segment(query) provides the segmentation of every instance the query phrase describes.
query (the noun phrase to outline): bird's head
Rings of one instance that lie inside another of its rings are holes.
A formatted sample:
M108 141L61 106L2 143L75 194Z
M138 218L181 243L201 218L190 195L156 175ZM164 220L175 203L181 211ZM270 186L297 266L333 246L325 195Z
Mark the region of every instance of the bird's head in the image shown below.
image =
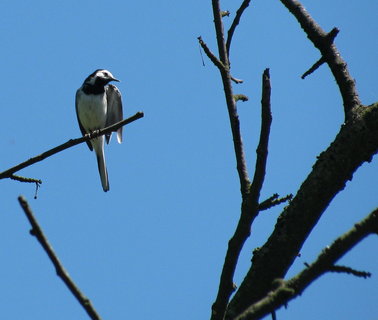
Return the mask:
M110 71L103 69L98 69L95 71L85 79L84 83L91 85L101 85L105 86L107 84L112 81L116 81L119 82L119 80L114 77Z

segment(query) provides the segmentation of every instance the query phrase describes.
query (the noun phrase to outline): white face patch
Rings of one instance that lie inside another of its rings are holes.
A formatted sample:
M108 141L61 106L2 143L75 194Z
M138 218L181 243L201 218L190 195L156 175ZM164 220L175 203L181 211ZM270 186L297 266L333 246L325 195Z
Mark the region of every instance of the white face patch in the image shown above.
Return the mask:
M94 85L97 78L101 78L106 79L112 78L113 79L114 77L111 72L108 72L110 71L103 69L105 70L100 70L96 72L94 76L91 77L87 83L91 85Z
M107 79L110 78L114 78L114 76L107 70L99 70L95 75L95 77L103 78Z

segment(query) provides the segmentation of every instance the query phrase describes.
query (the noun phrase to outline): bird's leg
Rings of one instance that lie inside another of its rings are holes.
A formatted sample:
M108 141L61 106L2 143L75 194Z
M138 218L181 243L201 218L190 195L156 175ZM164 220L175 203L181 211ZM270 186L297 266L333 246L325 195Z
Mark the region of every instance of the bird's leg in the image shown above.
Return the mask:
M100 130L99 129L95 129L97 130L94 130L88 133L88 135L89 135L91 139L95 136L95 137L98 136Z

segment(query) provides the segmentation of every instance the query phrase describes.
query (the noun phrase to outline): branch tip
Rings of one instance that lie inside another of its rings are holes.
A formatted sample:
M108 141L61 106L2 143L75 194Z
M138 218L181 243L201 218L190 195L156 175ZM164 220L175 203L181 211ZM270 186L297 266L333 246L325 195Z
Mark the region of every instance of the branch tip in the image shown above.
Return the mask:
M18 200L32 228L29 232L31 235L35 236L38 241L42 247L45 251L56 270L57 274L62 280L74 296L90 317L93 320L102 320L90 302L83 294L77 286L70 277L68 273L64 268L49 242L47 238L44 234L29 205L27 201L23 196L19 196Z
M345 266L335 265L328 267L328 271L338 273L344 273L358 277L364 278L365 279L371 277L372 274L369 272L356 270L352 268Z
M318 69L322 64L326 63L326 61L324 57L322 57L317 61L315 62L311 68L304 73L301 77L301 79L304 79L309 75Z

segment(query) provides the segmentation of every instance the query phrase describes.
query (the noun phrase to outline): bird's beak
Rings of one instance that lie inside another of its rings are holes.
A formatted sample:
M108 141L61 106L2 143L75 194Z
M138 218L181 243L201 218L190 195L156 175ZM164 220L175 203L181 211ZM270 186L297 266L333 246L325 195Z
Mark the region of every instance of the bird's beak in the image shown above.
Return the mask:
M114 81L119 82L121 81L115 78L112 78L111 81Z

